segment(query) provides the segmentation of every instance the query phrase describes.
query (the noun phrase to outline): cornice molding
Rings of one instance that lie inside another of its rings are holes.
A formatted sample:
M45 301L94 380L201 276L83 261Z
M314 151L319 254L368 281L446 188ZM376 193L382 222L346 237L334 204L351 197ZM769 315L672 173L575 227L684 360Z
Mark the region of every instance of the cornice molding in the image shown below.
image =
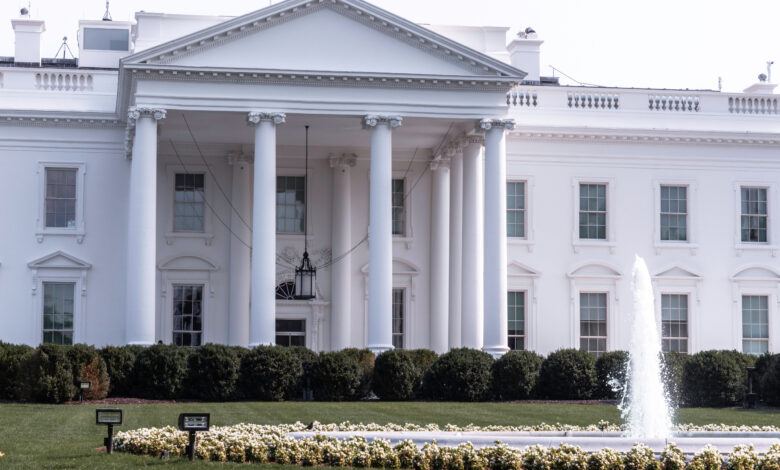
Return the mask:
M511 131L508 135L514 139L537 141L572 141L589 143L618 142L628 143L687 144L734 145L754 145L775 146L780 145L780 135L769 135L765 136L755 135L747 136L743 134L711 133L703 134L675 132L660 132L652 133L639 131L629 132L577 132L573 130L561 131L532 131L524 129Z
M240 69L217 69L141 64L126 67L134 80L173 81L191 81L213 83L254 84L300 86L364 88L415 89L438 89L497 92L505 93L518 83L510 79L498 77L452 76L400 74L385 74L366 72L307 71Z
M7 125L27 127L47 127L70 128L118 129L124 128L124 122L115 118L106 118L66 116L56 117L49 115L37 115L29 114L25 115L7 114L0 114L0 125Z
M363 128L372 128L376 127L381 124L387 124L391 129L394 128L401 127L403 119L400 115L389 115L369 114L363 117Z
M286 114L281 112L269 112L253 111L248 113L247 122L249 126L256 126L263 122L270 122L275 125L282 124L286 122Z

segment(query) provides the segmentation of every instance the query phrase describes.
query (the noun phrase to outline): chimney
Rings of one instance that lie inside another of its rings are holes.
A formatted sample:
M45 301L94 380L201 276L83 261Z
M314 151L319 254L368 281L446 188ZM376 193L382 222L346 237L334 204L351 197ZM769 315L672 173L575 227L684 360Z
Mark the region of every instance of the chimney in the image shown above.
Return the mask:
M528 74L523 81L539 83L540 79L540 47L544 41L537 38L536 32L530 27L518 34L518 39L513 40L508 46L507 49L510 56L510 62L512 66L524 71Z
M22 63L40 66L41 60L41 35L45 30L45 22L41 20L30 19L28 13L23 9L22 14L22 18L10 20L15 34L15 53L14 60L17 64Z

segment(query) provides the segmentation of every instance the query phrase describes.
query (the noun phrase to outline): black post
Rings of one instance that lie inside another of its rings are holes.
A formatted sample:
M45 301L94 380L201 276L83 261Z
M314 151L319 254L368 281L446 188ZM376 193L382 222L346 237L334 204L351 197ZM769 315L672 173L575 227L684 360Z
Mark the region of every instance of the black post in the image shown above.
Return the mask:
M80 404L83 404L83 389L80 388Z
M755 367L746 367L747 371L748 379L748 392L746 398L746 402L747 408L755 408L758 396L759 395L753 392L753 386L752 380L753 372L755 371Z
M108 436L105 440L104 444L105 444L107 454L111 454L113 451L113 426L114 425L111 424L107 425L108 431Z
M190 430L189 433L189 444L187 447L187 452L189 460L192 461L194 460L195 452L196 433L194 430Z

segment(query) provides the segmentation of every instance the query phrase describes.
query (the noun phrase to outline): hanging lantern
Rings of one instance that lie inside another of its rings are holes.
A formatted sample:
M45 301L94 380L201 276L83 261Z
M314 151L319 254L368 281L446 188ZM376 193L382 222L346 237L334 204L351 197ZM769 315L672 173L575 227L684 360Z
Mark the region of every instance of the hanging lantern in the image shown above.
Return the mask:
M315 298L315 288L316 268L312 266L309 257L308 252L304 252L301 264L295 271L295 299L306 300Z
M308 214L308 136L309 126L305 125L305 187L304 191L305 201L304 205L305 209L304 238L304 251L300 266L295 269L295 299L302 300L307 300L315 298L315 290L316 268L312 266L310 260L307 248Z

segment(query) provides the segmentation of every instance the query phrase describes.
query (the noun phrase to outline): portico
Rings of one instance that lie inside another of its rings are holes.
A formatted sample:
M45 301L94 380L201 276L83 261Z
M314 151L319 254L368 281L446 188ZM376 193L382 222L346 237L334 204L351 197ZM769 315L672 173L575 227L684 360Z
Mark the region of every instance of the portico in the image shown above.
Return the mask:
M393 347L427 347L442 352L457 346L483 347L494 356L507 351L506 316L505 130L514 126L506 117L505 94L524 73L358 0L335 2L289 2L250 14L123 59L120 70L121 103L129 115L130 172L126 338L131 343L171 342L159 326L172 320L159 296L175 295L177 282L158 277L162 258L202 258L215 267L203 296L210 297L199 340L251 346L276 343L279 318L308 321L305 344L316 349L367 347L378 353ZM292 263L300 259L303 235L279 230L279 176L302 177L302 125L311 125L311 169L303 187L309 194L301 221L309 227L310 244L318 255L317 298L312 301L278 301L278 289ZM197 205L203 197L203 231L176 231L160 208L172 203L164 174L204 174L204 185L195 189ZM257 45L274 39L278 49L255 53ZM313 50L322 47L321 56L308 50L305 61L298 50L304 43ZM426 257L427 265L413 266L408 260ZM363 284L359 266L367 266L367 282ZM182 261L181 272L198 270ZM302 40L315 34L323 44ZM325 70L353 70L346 74ZM356 42L361 46L345 55Z

